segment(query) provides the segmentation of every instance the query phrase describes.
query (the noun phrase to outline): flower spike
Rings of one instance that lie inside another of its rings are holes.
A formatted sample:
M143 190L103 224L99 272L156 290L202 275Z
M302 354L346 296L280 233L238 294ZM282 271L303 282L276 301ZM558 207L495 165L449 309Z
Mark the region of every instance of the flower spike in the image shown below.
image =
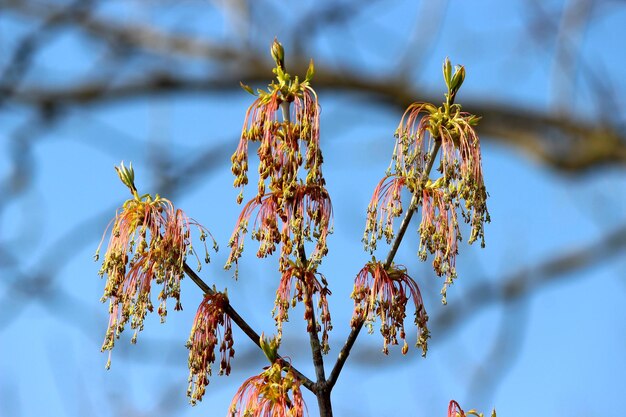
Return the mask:
M202 400L206 387L209 382L208 376L213 375L211 366L216 360L215 349L218 344L221 356L219 375L229 375L231 369L230 360L234 355L231 320L225 312L225 306L228 302L227 294L218 292L210 294L206 294L197 311L189 338L185 346L189 349L188 367L190 371L189 378L188 396L192 405ZM223 327L223 334L218 328Z
M393 266L386 270L382 264L374 259L360 271L355 280L354 290L351 295L355 305L351 324L354 328L362 319L370 332L373 333L373 324L378 316L381 322L380 332L384 336L383 352L388 355L388 345L398 345L398 336L404 341L402 353L406 354L408 350L408 345L405 338L404 320L406 316L406 304L411 296L415 307L415 323L418 329L418 338L415 346L422 348L422 356L426 356L427 348L427 341L430 335L427 325L428 317L425 310L419 288L415 282L407 273L406 269L401 266Z
M446 101L439 107L429 103L414 102L406 110L395 133L396 141L391 163L386 177L382 179L374 191L368 210L363 242L367 251L374 252L378 241L384 237L388 244L395 238L394 221L403 213L402 191L405 187L415 197L414 204L421 205L420 243L419 258L426 261L428 254L434 255L433 268L438 276L446 276L442 292L442 302L446 304L446 290L456 277L455 260L458 250L457 244L462 238L457 218L459 212L464 221L471 226L469 244L479 240L484 248L484 223L491 221L485 202L488 196L484 183L479 138L474 129L480 117L462 111L460 105L454 103L455 97L465 78L465 67L456 65L453 73L451 62L446 58L443 67L443 75L447 88ZM435 181L429 180L430 171L433 166L443 175ZM438 163L433 159L440 148Z
M261 373L246 380L238 390L231 403L229 417L303 417L306 411L306 407L303 399L299 381L289 367L284 368L276 361Z
M117 170L119 177L133 192L134 198L127 200L109 225L96 252L95 259L99 259L99 252L107 232L111 228L110 238L99 274L107 279L102 301L109 301L109 323L101 351L111 350L128 322L135 331L130 342L135 343L139 332L143 329L143 323L147 313L153 311L151 295L153 285L160 286L158 313L164 323L167 313L167 299L174 299L175 303L174 310L181 310L180 293L180 282L184 275L183 266L188 255L195 255L200 269L201 263L191 239L191 228L197 228L204 245L206 262L210 261L205 237L212 237L209 231L194 220L187 217L183 211L175 208L170 201L157 195L153 198L149 195L139 197L134 186L134 173L131 164L128 169L122 165ZM110 353L106 368L110 366ZM217 244L213 238L214 247L217 251Z
M331 318L327 298L331 293L327 286L327 282L323 275L310 270L305 270L300 263L291 263L283 272L278 290L276 292L275 306L272 313L276 322L279 341L282 336L282 326L284 322L288 321L288 312L290 307L295 307L296 303L306 301L308 297L311 297L316 294L318 299L317 305L320 311L316 329L311 328L315 312L311 310L312 303L305 302L305 313L304 317L307 324L307 331L313 331L318 332L322 330L321 348L323 353L328 353L330 348L328 342L328 332L332 329Z

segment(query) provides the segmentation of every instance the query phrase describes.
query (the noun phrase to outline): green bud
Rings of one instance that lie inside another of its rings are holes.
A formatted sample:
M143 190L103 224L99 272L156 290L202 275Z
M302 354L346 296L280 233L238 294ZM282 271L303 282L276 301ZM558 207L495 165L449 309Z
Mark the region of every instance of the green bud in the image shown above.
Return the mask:
M137 190L134 183L134 170L132 166L132 162L130 163L128 168L125 167L123 162L123 160L118 168L116 165L115 169L121 181L130 189L133 194L136 194Z
M277 352L279 344L276 336L271 339L265 338L264 333L262 333L260 337L260 346L270 363L274 363L278 356Z
M283 68L284 68L284 49L281 43L275 38L272 44L271 49L271 55L278 67Z
M443 66L443 74L446 85L447 86L449 90L451 85L452 71L452 66L450 61L448 57L446 57Z
M464 80L465 76L465 70L464 66L458 66L455 68L455 72L453 77L451 81L450 90L453 95L459 90Z

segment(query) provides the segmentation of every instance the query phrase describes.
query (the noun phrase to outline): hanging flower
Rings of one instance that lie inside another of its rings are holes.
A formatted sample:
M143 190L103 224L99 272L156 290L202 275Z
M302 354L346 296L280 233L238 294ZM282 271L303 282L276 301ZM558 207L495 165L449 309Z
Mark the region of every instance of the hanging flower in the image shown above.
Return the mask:
M446 193L439 188L437 184L429 182L422 190L422 218L419 229L420 239L419 256L421 260L426 261L428 253L434 254L433 267L437 275L446 277L442 290L442 302L446 304L447 287L452 284L453 280L457 277L455 263L458 252L458 243L461 239L454 203L448 199Z
M366 248L371 253L376 249L377 241L384 236L387 243L391 243L395 235L394 228L394 220L403 213L402 196L402 191L408 182L407 177L391 175L393 176L387 176L380 181L375 190L368 206L365 232L362 240Z
M230 417L303 417L306 410L301 391L300 382L289 368L283 367L276 361L274 364L264 370L261 374L247 379L238 390L231 404L230 411Z
M428 162L428 152L434 142L432 129L431 128L434 121L433 116L437 110L435 106L429 103L416 102L409 105L402 118L395 132L396 141L389 170L394 172L403 177L417 179L421 178L425 167Z
M452 400L451 400L449 404L448 413L447 417L465 417L465 413L464 412L456 401Z
M189 351L188 367L190 371L189 378L189 385L187 393L191 403L195 405L197 401L201 401L209 381L208 377L212 375L211 365L216 361L215 349L218 344L221 357L219 375L229 375L231 369L230 360L234 355L231 321L230 317L226 314L225 309L228 299L225 293L215 292L211 294L206 294L196 313L190 336L186 344ZM223 333L219 330L223 327Z
M272 254L276 249L276 245L281 244L280 266L281 272L285 268L290 255L299 256L298 248L303 246L306 241L315 241L315 246L309 260L309 267L318 264L327 251L326 239L331 230L332 206L328 192L322 186L310 186L299 184L292 187L284 193L271 193L250 201L245 205L229 243L231 251L226 264L227 269L237 262L243 251L243 242L248 230L251 214L258 209L252 231L252 238L260 242L257 256L261 258Z
M406 316L406 307L409 297L412 297L415 308L415 323L418 329L418 334L416 346L422 348L422 355L425 356L427 349L427 341L429 337L429 331L427 327L428 317L425 310L419 287L402 266L393 266L386 270L382 263L373 259L358 274L355 280L354 290L351 295L355 304L351 325L355 327L360 321L364 321L370 333L374 332L373 327L376 317L380 318L381 324L380 331L384 339L383 352L388 355L388 345L398 345L398 337L404 341L402 353L406 354L408 350L408 345L405 338L404 320Z
M304 301L305 311L304 317L307 324L307 331L314 331L318 332L322 329L322 335L321 344L323 353L329 352L328 333L332 329L331 318L329 310L327 296L331 294L324 276L310 270L306 270L298 263L290 263L289 267L285 269L282 275L279 287L276 293L275 306L272 313L277 325L278 333L278 339L282 338L282 324L288 320L288 312L290 307L295 307L296 303ZM319 320L315 329L311 328L313 321L314 314L313 307L313 302L307 299L317 294L318 300L317 305L320 311Z
M463 81L465 72L464 67L458 67L454 75L446 78L448 88L447 101L441 108L428 103L413 103L407 109L396 131L397 138L392 165L396 174L416 181L421 179L428 162L428 152L437 142L441 149L438 169L443 176L442 189L450 200L455 200L457 206L469 212L462 212L465 221L471 225L470 244L479 239L484 248L484 223L490 221L486 203L488 195L485 188L482 167L482 159L479 138L474 128L481 118L470 113L462 111L461 106L452 102ZM444 74L445 68L449 61L444 64Z
M429 253L434 255L433 266L437 275L446 277L442 292L442 300L445 305L447 288L456 277L455 260L458 250L458 242L462 239L457 219L457 210L471 227L469 244L479 239L484 248L484 223L491 221L486 206L487 194L483 179L480 142L474 128L480 118L461 110L461 106L453 102L465 76L465 69L459 65L453 75L450 61L444 63L444 76L448 90L446 100L440 108L428 103L413 103L406 110L395 133L396 139L392 161L386 177L380 181L374 192L368 208L366 224L363 240L365 249L374 252L378 241L384 237L387 243L391 243L395 236L393 221L403 213L402 190L406 187L413 196L409 210L411 214L421 205L422 218L419 230L420 240L419 257L425 262ZM428 178L434 166L443 175L434 182ZM436 158L438 153L439 164L429 158Z
M181 310L180 295L180 281L184 275L184 265L187 255L194 254L201 268L200 260L192 244L190 231L192 227L198 228L205 250L205 262L209 262L209 256L205 241L210 234L207 229L185 215L183 211L175 208L170 201L157 195L153 198L149 195L139 196L134 185L134 172L131 165L128 169L123 164L116 168L121 179L135 197L126 201L113 219L109 242L99 274L107 277L102 302L109 300L109 323L101 351L111 350L128 322L135 331L130 342L135 343L139 331L143 330L143 324L146 314L153 311L151 292L153 283L160 287L158 312L163 323L167 314L166 301L170 298L175 300L174 310ZM108 228L94 256L97 261ZM110 366L110 353L106 368ZM215 250L218 245L213 240Z
M284 70L284 66L278 65L274 71L277 76L277 81L270 84L267 91L258 90L258 97L247 110L238 147L232 157L232 171L235 176L234 187L244 187L248 182L248 152L249 142L259 142L258 154L259 164L258 199L266 193L266 186L272 192L282 192L299 180L299 170L303 165L307 172L300 180L304 180L307 185L324 185L324 180L321 172L322 156L319 144L319 107L317 95L310 85L310 80L314 74L312 61L304 81L300 81L297 76L293 79ZM242 84L242 88L254 95L251 88ZM244 199L241 192L236 200L240 203Z

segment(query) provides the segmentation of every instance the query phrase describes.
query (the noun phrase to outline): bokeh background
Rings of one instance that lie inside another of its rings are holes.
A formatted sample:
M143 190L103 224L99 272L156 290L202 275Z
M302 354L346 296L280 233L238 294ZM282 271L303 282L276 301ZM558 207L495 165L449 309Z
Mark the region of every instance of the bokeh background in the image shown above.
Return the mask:
M112 168L122 160L133 162L140 191L163 194L212 231L223 249L200 274L209 283L228 289L231 302L258 332L273 333L272 306L277 283L276 260L257 261L253 242L248 242L237 283L223 267L227 242L239 212L229 164L251 96L239 88L239 81L261 88L271 80L269 46L276 36L286 48L288 69L304 75L309 58L314 58L317 70L314 82L322 107L322 143L328 187L333 199L335 228L322 269L330 284L333 325L327 367L331 367L348 332L352 306L349 296L355 274L370 257L361 246L366 207L373 189L389 164L395 129L405 107L414 100L441 102L444 89L440 66L446 56L467 67L467 79L457 99L467 110L484 116L479 128L492 222L486 228L486 249L461 244L457 265L460 277L450 290L448 306L440 304L440 281L417 257L417 222L411 227L397 258L421 285L433 335L426 360L413 348L405 358L397 348L384 357L380 335L362 333L332 394L335 416L444 416L450 398L487 413L495 406L500 416L606 416L618 411L626 391L626 197L626 86L623 82L626 59L626 3L617 0L421 1L113 0L103 1L4 0L0 2L0 416L223 416L239 384L265 366L264 357L240 331L234 332L236 353L231 377L213 377L203 402L192 408L186 399L187 355L185 344L201 294L189 279L183 281L183 312L171 312L163 326L155 315L149 317L136 345L130 346L128 329L113 351L112 368L105 372L106 354L99 353L107 322L107 306L99 302L104 286L92 257L106 226L128 194ZM299 306L288 323L281 352L307 375L314 375ZM310 415L318 414L315 398L306 394Z

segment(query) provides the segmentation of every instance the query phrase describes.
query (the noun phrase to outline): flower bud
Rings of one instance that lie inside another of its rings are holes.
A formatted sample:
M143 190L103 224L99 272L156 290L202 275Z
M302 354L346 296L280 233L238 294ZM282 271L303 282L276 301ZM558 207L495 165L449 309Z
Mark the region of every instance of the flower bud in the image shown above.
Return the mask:
M453 96L459 90L464 80L465 76L465 70L464 66L458 66L451 81L450 90Z
M271 339L265 337L263 332L260 338L260 346L270 363L274 363L278 356L277 352L279 345L277 338L275 336Z
M132 162L130 163L128 168L125 167L123 162L123 160L118 168L116 165L115 169L120 179L131 191L134 195L137 191L134 182L134 171L132 166Z
M452 68L451 63L448 57L446 57L446 58L443 65L443 74L446 85L450 90L450 88L452 75Z
M272 44L271 49L271 55L278 67L284 69L284 49L281 43L275 38Z

